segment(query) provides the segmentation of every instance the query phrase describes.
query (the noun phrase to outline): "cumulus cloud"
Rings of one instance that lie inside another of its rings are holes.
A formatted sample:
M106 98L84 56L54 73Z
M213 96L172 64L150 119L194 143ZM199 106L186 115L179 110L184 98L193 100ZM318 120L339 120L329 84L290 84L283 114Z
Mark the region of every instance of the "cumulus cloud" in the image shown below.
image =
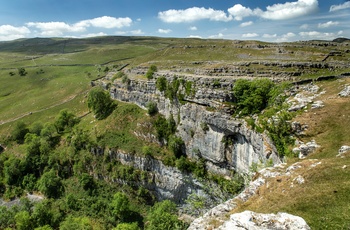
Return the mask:
M309 25L308 24L304 24L302 25L298 28L303 29L304 29L304 30L309 28Z
M242 34L242 38L254 38L259 36L259 34L255 33L245 33L247 34Z
M102 16L104 17L93 18L95 19L84 20L79 22L75 24L75 26L86 27L91 27L89 26L96 27L109 29L114 28L120 28L127 27L131 26L133 20L128 17L122 18L118 18L106 16Z
M345 9L350 8L350 1L348 1L344 3L339 5L331 5L330 10L328 11L332 12Z
M208 37L211 39L215 39L222 38L225 36L221 33L220 33L216 35L212 35Z
M30 30L26 27L24 26L20 27L16 27L9 25L1 25L0 28L0 41L12 40L16 39L23 38L27 35L30 34Z
M107 34L102 32L98 32L100 33L94 33L84 34L79 37L85 38L92 37L104 36L107 36Z
M145 33L141 31L143 30L138 29L140 30L133 30L129 32L133 35L141 35Z
M187 37L192 38L197 38L201 39L202 37L198 35L190 35Z
M78 25L70 25L63 22L30 22L25 24L29 27L33 27L38 29L42 31L41 32L40 34L44 36L60 36L64 34L66 32L83 32L87 29L85 27Z
M169 29L158 29L158 33L164 34L168 34L169 33L173 31Z
M248 22L241 23L240 26L241 27L245 27L253 25L253 22L252 21L248 21Z
M263 36L261 37L266 38L276 38L277 36L277 34L263 34Z
M164 22L170 23L174 23L191 22L206 19L213 21L222 21L226 22L232 20L232 16L231 15L227 15L224 11L219 10L215 10L211 8L206 9L208 8L200 7L202 8L197 7L194 7L183 10L175 10L173 9L161 12L158 13L158 18L162 20Z
M299 0L295 2L287 2L283 4L275 4L271 6L267 6L265 12L259 8L253 10L249 8L245 7L240 4L237 4L227 10L233 16L235 20L242 20L244 17L255 16L271 20L283 20L295 18L315 12L318 8L318 0Z
M316 31L311 31L307 32L301 32L298 34L304 38L311 39L316 39L329 40L334 39L338 36L342 34L342 31L339 31L339 32L335 34L336 33L323 33Z
M338 25L340 23L336 21L335 22L331 21L329 21L325 23L320 23L318 24L318 28L326 28Z
M291 41L295 36L296 38L296 34L292 33L293 32L289 32L287 33L282 35L275 41L280 42L284 42Z
M266 8L267 10L262 12L261 17L266 19L277 20L281 20L294 18L309 14L315 12L318 8L318 1L316 0L299 0L295 2L287 2L283 4L275 4Z
M94 27L107 29L118 28L128 27L132 24L132 20L129 18L117 18L106 16L85 20L80 21L74 24L68 24L64 22L30 22L26 23L26 26L35 28L40 30L40 35L45 36L61 36L66 33L74 33L85 32L88 27Z
M239 21L243 19L245 17L251 16L257 14L252 9L245 7L240 4L237 4L232 7L228 9L228 12L233 16L235 20Z
M198 30L197 29L197 27L195 26L191 26L189 29L189 30L194 31Z

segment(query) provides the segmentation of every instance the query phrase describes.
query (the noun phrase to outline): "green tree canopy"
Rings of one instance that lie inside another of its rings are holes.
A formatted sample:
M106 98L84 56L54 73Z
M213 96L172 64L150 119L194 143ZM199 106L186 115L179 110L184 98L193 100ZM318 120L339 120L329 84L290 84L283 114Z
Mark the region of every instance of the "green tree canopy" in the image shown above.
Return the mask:
M88 104L88 108L92 110L92 111L95 115L96 119L100 120L105 118L109 116L112 112L115 107L114 101L111 98L109 94L100 87L96 87L92 89L91 89L88 95L87 104Z
M168 200L166 200L155 204L151 209L147 216L148 224L147 224L145 229L150 230L159 230L170 229L174 230L179 229L185 229L185 227L183 223L179 220L176 214L176 204Z
M61 180L56 174L54 170L49 170L51 171L46 172L43 174L38 182L38 189L46 196L50 198L56 198L60 196L63 191L63 186Z

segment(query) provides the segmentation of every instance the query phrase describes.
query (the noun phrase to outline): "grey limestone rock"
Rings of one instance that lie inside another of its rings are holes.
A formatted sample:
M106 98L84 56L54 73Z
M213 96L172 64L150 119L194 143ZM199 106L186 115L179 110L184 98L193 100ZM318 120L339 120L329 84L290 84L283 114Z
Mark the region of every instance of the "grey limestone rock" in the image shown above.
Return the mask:
M286 213L280 212L276 214L265 214L257 213L250 211L245 211L241 213L232 214L230 217L230 220L226 222L221 226L216 229L221 230L232 230L230 229L245 230L247 229L252 230L267 230L271 229L288 230L309 230L310 228L303 218Z
M350 86L345 86L345 87L338 95L342 97L346 97L350 95Z

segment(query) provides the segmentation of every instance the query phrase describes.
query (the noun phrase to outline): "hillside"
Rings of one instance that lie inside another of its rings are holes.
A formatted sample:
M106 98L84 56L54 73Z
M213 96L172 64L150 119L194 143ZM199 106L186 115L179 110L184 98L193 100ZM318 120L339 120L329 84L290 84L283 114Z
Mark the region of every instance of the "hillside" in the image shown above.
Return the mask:
M312 229L339 229L349 227L348 204L349 197L348 154L337 157L340 147L350 145L349 124L349 97L337 95L350 83L350 43L346 39L331 41L303 41L291 43L268 43L256 41L209 40L146 37L100 37L86 39L42 38L26 39L0 43L0 143L1 195L4 202L32 193L45 198L43 202L31 203L13 208L1 207L0 228L25 226L29 229L45 226L55 229L75 223L81 226L85 224L93 229L107 229L127 225L133 229L149 229L160 224L162 218L170 219L166 226L183 230L197 217L240 192L249 181L259 178L259 170L265 167L285 163L276 177L266 178L266 182L246 202L239 202L223 217L207 219L206 228L219 226L229 214L250 210L263 213L285 212L303 217ZM100 86L113 98L113 110L100 120L88 106L91 92ZM299 159L296 147L314 140L319 147ZM294 174L285 174L285 170L293 164L302 165ZM293 179L300 175L304 181L298 185ZM299 96L310 92L312 96ZM174 212L175 204L180 212ZM181 213L181 221L175 217ZM309 167L316 162L318 167ZM42 216L46 211L50 217Z

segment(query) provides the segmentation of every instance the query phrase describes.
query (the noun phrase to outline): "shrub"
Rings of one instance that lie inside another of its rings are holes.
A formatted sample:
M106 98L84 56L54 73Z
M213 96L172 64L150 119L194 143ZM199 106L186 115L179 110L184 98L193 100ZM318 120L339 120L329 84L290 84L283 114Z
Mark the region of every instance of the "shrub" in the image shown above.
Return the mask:
M96 119L100 120L105 118L109 116L111 114L115 107L115 105L108 92L104 91L101 87L95 87L89 92L87 102L89 109L91 109L95 115Z
M167 88L167 79L163 76L159 77L156 81L156 87L159 91L164 92Z
M169 137L168 147L173 153L176 158L181 158L179 157L184 156L184 149L185 145L183 140L179 137L173 135Z
M147 79L149 80L153 79L154 75L154 74L157 70L157 67L155 65L151 65L148 70L146 74Z
M157 103L152 101L148 102L146 106L148 110L148 114L151 116L152 116L158 113Z
M29 132L29 130L24 122L20 121L19 121L16 123L11 135L13 140L17 141L17 143L23 143L25 135Z

